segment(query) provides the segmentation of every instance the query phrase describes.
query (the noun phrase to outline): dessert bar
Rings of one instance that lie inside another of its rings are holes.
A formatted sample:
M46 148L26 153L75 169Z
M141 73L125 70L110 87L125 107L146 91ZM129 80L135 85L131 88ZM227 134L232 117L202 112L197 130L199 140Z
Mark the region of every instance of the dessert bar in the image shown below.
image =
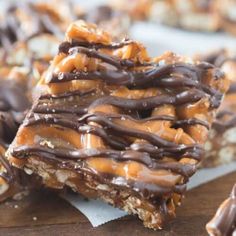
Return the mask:
M228 32L231 34L236 35L236 14L235 16L236 8L236 1L234 0L217 0L216 2L217 6L217 10L219 15L221 27L224 31Z
M236 160L236 98L235 100L236 92L236 53L231 50L222 49L208 54L204 56L198 56L201 60L206 61L220 68L224 72L231 83L230 87L226 95L214 122L210 131L208 139L205 146L206 151L205 156L201 164L204 167L212 167L223 164L226 164L232 161Z
M59 46L59 52L37 86L39 93L39 99L35 101L19 130L15 139L8 151L8 159L12 165L38 175L42 178L44 184L52 188L62 189L67 186L89 198L99 198L132 214L137 214L146 227L157 229L163 228L164 223L175 216L175 209L181 202L189 177L193 175L204 152L203 147L217 109L220 105L223 96L228 87L229 83L225 76L219 69L208 63L194 62L188 58L182 57L169 52L154 58L149 57L145 48L141 43L127 39L120 42L114 42L110 35L93 24L88 24L83 21L76 21L70 25L66 33L66 41Z
M216 1L212 0L167 0L165 1L159 0L153 2L150 12L150 16L151 20L166 24L172 26L181 28L192 31L217 31L220 27L219 13L216 10Z

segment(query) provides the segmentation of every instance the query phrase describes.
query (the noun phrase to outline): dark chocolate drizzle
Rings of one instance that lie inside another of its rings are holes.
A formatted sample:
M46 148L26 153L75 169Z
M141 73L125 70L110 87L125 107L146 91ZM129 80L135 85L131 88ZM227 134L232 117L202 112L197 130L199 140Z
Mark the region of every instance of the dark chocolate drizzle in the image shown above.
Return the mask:
M222 67L223 64L229 61L236 62L236 56L229 56L227 52L227 50L223 49L219 50L212 53L202 57L201 60L205 61L214 65L218 67Z
M4 179L8 184L13 184L15 176L15 175L14 171L12 167L6 159L6 157L5 156L0 154L0 165L6 170L1 171L0 173L0 177Z
M212 125L213 129L220 133L227 131L227 130L236 126L236 113L228 108L223 108L218 113L215 120ZM229 56L227 52L227 50L223 49L220 50L212 53L208 55L202 57L201 59L216 66L221 68L226 62L234 62L236 66L236 56ZM226 97L227 95L228 94L232 94L236 93L236 83L232 82L228 91L227 92ZM232 105L234 105L234 101L232 99ZM227 119L223 119L226 117L227 115Z
M24 86L20 83L16 81L9 79L2 79L0 82L0 138L3 142L8 143L10 143L13 139L17 131L18 127L22 122L24 118L25 112L28 108L29 108L30 104L29 100L26 95Z
M231 94L236 93L236 83L232 83L230 86L229 91L228 89L227 94Z
M81 71L53 74L50 80L50 83L61 83L74 80L101 80L110 85L119 85L126 86L131 89L147 88L154 87L172 88L177 87L186 87L197 88L198 90L196 94L185 94L185 98L190 100L190 99L194 98L199 100L205 96L209 95L212 107L215 108L219 107L222 96L220 92L203 84L201 79L204 75L203 74L206 69L213 69L212 65L206 63L202 63L194 66L190 64L178 63L161 66L157 64L145 63L135 63L129 60L119 60L116 58L98 52L96 46L93 47L89 44L83 44L89 47L85 48L81 46L76 46L80 43L74 44L65 43L61 46L59 51L70 54L77 53L85 54L89 57L97 58L106 63L116 68L115 70L111 70L88 72ZM153 68L138 72L126 70L138 66L149 66ZM125 41L119 45L111 45L107 48L123 47L125 42L132 43L132 41ZM217 70L214 78L220 78L223 74L218 70ZM174 99L178 99L178 95L176 95ZM98 48L103 48L100 44ZM176 74L182 76L172 76ZM73 48L69 48L72 44ZM106 45L102 46L106 48ZM168 104L174 104L173 102Z
M195 65L184 63L177 63L162 65L149 62L135 62L131 60L119 60L118 58L106 55L97 50L104 48L109 49L118 49L135 42L126 39L120 43L104 44L97 44L73 41L60 44L59 53L70 54L82 53L91 58L96 58L104 64L108 64L111 69L107 70L87 71L75 71L68 73L52 74L49 84L66 82L74 80L99 80L108 85L125 86L131 89L150 88L157 87L166 93L151 97L138 99L131 99L113 96L105 92L101 95L99 91L92 90L87 93L73 92L57 95L44 95L36 102L23 125L27 127L45 124L60 129L70 129L82 134L90 133L102 138L109 148L101 150L85 149L77 150L34 145L29 145L14 147L11 151L12 155L18 158L28 158L32 155L56 162L65 163L72 168L70 162L79 162L92 157L105 157L121 162L134 161L139 162L151 169L166 169L173 173L182 175L184 180L178 187L178 193L182 193L185 188L185 184L190 176L195 172L196 165L183 164L176 162L184 157L200 160L203 153L202 147L198 145L183 145L168 141L155 134L130 127L126 127L116 123L115 120L130 119L140 123L153 120L170 122L172 127L180 127L184 130L190 126L197 125L209 128L209 124L205 121L193 118L183 120L169 116L161 116L151 117L145 114L151 113L154 108L167 104L183 107L205 99L209 101L211 109L218 108L222 97L221 92L206 84L205 79L210 71L216 81L224 75L210 64L206 63L200 63ZM106 114L99 112L89 113L93 108L105 104L115 106L123 111L123 115ZM156 194L173 193L173 187L167 186L164 192L163 188L155 188ZM153 192L153 186L145 185L145 191ZM141 188L142 183L133 182L131 186ZM164 162L167 156L177 160L172 162ZM140 139L141 143L132 143L132 137ZM134 67L140 70L134 71Z
M229 198L222 203L213 219L207 224L207 231L213 235L232 236L236 233L236 183L233 188Z
M227 109L223 109L222 111L218 112L217 117L215 118L217 118L214 122L212 126L214 130L221 133L227 131L227 130L236 126L236 113ZM226 120L225 118L226 116Z
M49 124L58 125L75 130L80 133L91 133L96 135L102 138L111 146L115 148L122 149L126 148L129 144L129 142L120 142L115 140L117 139L115 136L119 135L140 138L144 139L150 142L150 144L141 145L139 144L134 144L130 146L131 150L145 151L149 153L152 157L157 158L162 158L168 156L175 157L176 159L189 156L195 159L199 160L199 154L202 154L202 150L201 147L195 145L193 146L180 146L171 142L165 140L154 134L146 132L133 129L128 129L124 127L117 125L114 122L110 121L111 117L107 116L93 114L93 115L84 117L87 119L81 119L70 117L65 119L65 117L56 115L47 115L46 117L38 114L36 120L34 116L29 116L24 125L26 126L30 126L38 124ZM90 125L86 123L90 121L96 122L101 125L105 129ZM159 119L166 119L163 116ZM155 147L159 147L158 149Z
M63 33L61 29L53 21L47 13L43 14L37 11L36 7L32 2L28 1L24 2L21 1L17 3L11 3L7 8L4 13L4 20L0 27L0 43L3 48L7 51L11 48L13 43L19 41L27 41L32 38L43 33L47 33L52 34L62 39L63 37ZM25 22L21 22L16 13L19 9L25 12L28 16L32 17L31 21L33 25L31 30L27 29L28 31L27 33L22 26Z
M143 164L147 166L148 168L157 170L162 169L170 170L175 173L180 174L187 178L193 174L196 170L196 166L189 164L183 164L176 162L156 162L152 159L148 153L135 151L131 150L123 151L119 151L110 149L90 149L72 150L64 148L51 149L51 148L40 146L30 147L32 146L21 146L14 149L15 156L19 158L23 158L27 157L31 155L35 155L43 157L45 153L61 159L65 161L66 160L84 160L95 157L102 158L110 158L120 162L127 161L127 160L131 161L135 161Z
M63 53L68 54L69 50L72 48L77 47L81 47L93 49L97 50L100 49L118 49L131 44L134 42L131 40L126 39L120 42L113 43L109 44L95 43L91 43L83 41L79 41L75 40L72 39L71 42L66 41L60 44L59 47L59 53Z

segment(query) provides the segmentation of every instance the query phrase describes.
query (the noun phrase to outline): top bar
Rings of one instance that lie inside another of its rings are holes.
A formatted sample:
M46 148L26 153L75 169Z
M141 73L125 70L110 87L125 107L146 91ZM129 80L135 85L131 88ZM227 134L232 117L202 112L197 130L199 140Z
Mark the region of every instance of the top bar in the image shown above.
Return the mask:
M194 173L203 153L202 145L206 140L208 131L224 93L228 87L228 82L223 73L212 65L207 63L194 63L190 59L178 56L170 52L155 58L150 58L143 45L135 41L129 40L114 43L110 34L99 29L95 25L77 21L70 25L66 34L66 41L60 45L58 54L54 59L46 74L38 84L39 98L33 105L8 152L9 161L16 167L26 169L41 176L44 183L53 188L62 188L67 186L89 198L99 198L130 213L138 215L143 221L145 226L156 229L162 228L164 223L175 215L175 207L179 205L189 177Z

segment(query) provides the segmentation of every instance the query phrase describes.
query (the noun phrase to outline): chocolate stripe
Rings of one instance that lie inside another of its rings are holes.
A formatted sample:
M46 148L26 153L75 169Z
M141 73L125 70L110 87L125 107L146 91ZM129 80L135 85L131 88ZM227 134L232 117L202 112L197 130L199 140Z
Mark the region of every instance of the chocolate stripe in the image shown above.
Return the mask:
M131 44L135 42L131 40L125 40L121 42L117 43L106 44L96 43L91 43L83 41L80 41L72 40L72 42L67 42L67 41L60 44L59 49L59 53L63 53L67 54L69 52L70 48L77 47L81 46L82 47L90 48L98 50L99 49L118 49Z
M25 126L30 126L40 124L53 124L72 129L84 134L91 133L96 135L104 139L104 141L113 147L120 149L125 148L130 144L127 142L121 142L121 140L117 140L118 135L121 138L126 135L135 137L145 139L149 141L154 144L154 146L147 144L140 147L139 144L133 144L131 147L133 150L146 151L156 158L162 158L166 156L175 157L173 158L179 159L183 157L191 157L195 159L199 159L202 154L202 148L195 145L191 145L187 146L183 145L178 145L167 141L154 134L137 130L124 128L113 123L109 121L109 117L106 118L101 116L89 116L85 118L89 121L93 121L101 125L102 125L103 129L95 126L87 125L83 119L79 119L72 117L65 119L65 117L52 115L42 116L38 115L37 119L36 117L31 115L24 123ZM108 133L111 128L112 132ZM158 149L157 147L163 147Z
M14 177L14 173L10 165L6 160L4 156L0 154L0 165L2 165L5 170L6 171L1 171L0 173L0 177L4 178L8 183L11 183L12 182Z
M208 223L206 227L209 233L209 234L216 235L220 235L231 236L235 235L236 231L236 184L235 184L230 195L230 197L223 202L217 211L217 212L213 219Z
M111 105L116 106L123 109L138 110L148 110L160 106L164 104L179 105L183 105L187 103L193 103L198 101L206 96L205 92L201 92L196 90L188 90L175 95L160 95L152 97L145 98L139 99L130 99L119 97L111 96L107 96L100 98L96 100L90 105L89 109L96 107L100 105L108 104Z
M176 173L180 174L186 177L191 176L196 170L195 165L187 164L183 164L176 162L167 162L169 163L161 162L157 162L152 159L148 154L149 153L130 151L119 151L107 149L86 149L74 150L59 148L53 149L48 147L36 146L29 146L25 145L27 146L22 146L18 147L13 150L13 155L19 158L27 158L32 155L36 155L42 157L43 157L45 153L51 154L57 158L64 160L68 159L71 160L75 160L86 159L95 157L100 158L108 157L115 160L120 162L127 161L134 161L139 162L143 164L152 169L163 169L170 170Z

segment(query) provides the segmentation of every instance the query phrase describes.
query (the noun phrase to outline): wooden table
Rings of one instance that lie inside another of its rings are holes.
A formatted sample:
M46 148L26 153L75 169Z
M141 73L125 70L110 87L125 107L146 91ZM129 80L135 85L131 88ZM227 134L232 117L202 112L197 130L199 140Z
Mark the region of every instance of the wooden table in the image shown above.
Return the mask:
M119 235L123 236L127 235L131 236L140 235L144 236L148 235L163 236L177 235L186 236L195 236L207 235L205 231L205 223L211 218L220 202L228 195L236 179L236 172L228 175L201 186L188 192L182 206L177 211L177 218L165 230L159 231L155 231L144 228L139 220L135 217L130 216L110 222L97 228L93 228L86 218L77 210L68 203L54 194L47 192L34 192L27 197L20 201L12 201L4 203L0 205L0 236L43 236L62 236L70 236L79 235L87 236L92 235L103 236L110 235L114 236Z

